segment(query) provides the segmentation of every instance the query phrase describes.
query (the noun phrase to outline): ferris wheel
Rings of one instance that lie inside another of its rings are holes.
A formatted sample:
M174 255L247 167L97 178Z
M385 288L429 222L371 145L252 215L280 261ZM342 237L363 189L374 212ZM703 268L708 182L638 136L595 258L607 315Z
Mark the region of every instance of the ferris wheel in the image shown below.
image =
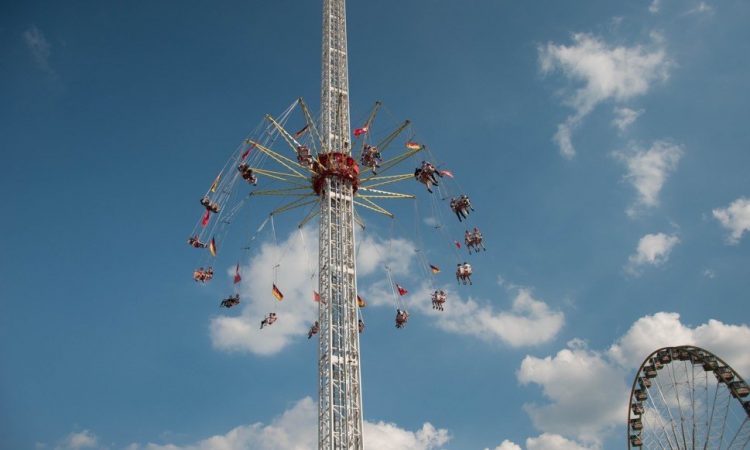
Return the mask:
M750 401L744 400L750 392L747 384L736 371L720 358L708 351L694 346L663 347L651 353L640 366L633 382L630 395L628 413L628 448L663 449L745 449L750 443Z

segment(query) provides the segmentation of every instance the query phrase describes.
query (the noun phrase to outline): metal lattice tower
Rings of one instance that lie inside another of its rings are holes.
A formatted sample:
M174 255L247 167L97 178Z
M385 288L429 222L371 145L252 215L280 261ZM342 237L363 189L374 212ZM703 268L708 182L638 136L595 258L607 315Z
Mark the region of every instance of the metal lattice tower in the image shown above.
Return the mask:
M354 189L351 181L341 177L327 177L321 195L319 243L320 336L319 345L319 449L362 449L362 411L355 254L353 208ZM345 0L323 0L323 11L321 119L322 153L351 153L349 138L350 130Z

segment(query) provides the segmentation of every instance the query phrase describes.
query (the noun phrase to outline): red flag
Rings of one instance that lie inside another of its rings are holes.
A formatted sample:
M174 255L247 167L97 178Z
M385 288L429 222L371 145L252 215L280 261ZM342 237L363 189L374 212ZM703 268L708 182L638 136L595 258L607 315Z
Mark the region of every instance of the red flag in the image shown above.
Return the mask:
M202 227L206 227L209 221L210 217L209 211L207 209L204 214L201 221L201 225Z
M251 148L249 148L244 152L243 152L241 156L241 160L245 160L249 154L251 150Z
M365 126L365 127L355 129L353 133L355 137L358 137L368 132L368 127Z
M454 177L452 173L453 172L451 172L447 170L442 170L438 173L440 173L440 175L446 176L450 178L452 178Z
M305 125L305 126L294 134L295 138L299 138L301 136L308 130L309 126L310 125Z
M318 292L314 291L313 292L313 301L316 302L320 302L320 294Z
M459 241L454 241L456 247L459 249L461 248L461 245Z
M241 280L240 269L239 262L236 266L236 269L234 277L234 284L236 284L240 282Z
M408 292L407 290L400 286L401 285L396 284L396 287L400 296L403 296L407 294Z

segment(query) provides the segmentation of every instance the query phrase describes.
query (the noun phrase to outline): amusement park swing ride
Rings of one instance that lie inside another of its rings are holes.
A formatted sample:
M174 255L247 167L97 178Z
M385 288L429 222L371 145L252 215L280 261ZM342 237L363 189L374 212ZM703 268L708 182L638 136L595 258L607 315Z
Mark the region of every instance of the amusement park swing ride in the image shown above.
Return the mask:
M457 250L464 245L470 254L484 250L482 234L477 227L469 228L467 221L473 208L469 198L460 188L451 171L442 168L426 145L416 140L410 120L402 121L389 131L379 132L377 120L384 106L376 101L363 123L351 131L349 95L345 0L323 0L322 84L320 114L315 116L301 97L278 116L266 115L258 127L244 139L231 155L200 200L202 212L188 240L189 245L203 252L203 264L192 273L196 282L207 283L214 278L215 259L226 251L223 245L230 227L243 207L263 197L278 197L286 201L266 215L256 235L270 222L275 237L274 217L295 210L307 210L298 225L299 229L317 218L319 224L317 286L311 295L318 306L318 317L311 318L307 338L319 337L318 449L362 449L362 395L359 334L365 330L362 309L366 303L357 290L355 227L365 228L360 210L394 219L396 215L380 203L390 200L414 200L417 196L392 190L401 183L422 183L431 203L435 230L439 230L457 255L456 280L461 285L471 285L472 266L460 257ZM395 327L404 329L410 317L402 299L409 291L396 282L390 269L385 267L396 306ZM220 302L220 307L233 308L242 302L236 286L243 278L237 262L233 279L236 291ZM277 263L269 289L272 304L284 301L284 286L278 285L276 273L284 268ZM443 311L449 306L445 290L435 289L430 300L434 310ZM443 211L450 209L461 225L467 225L462 236L442 221ZM418 252L417 259L428 277L442 272L437 265L429 263L424 252ZM259 319L261 329L272 328L275 322L284 320L283 314L272 311ZM392 173L408 163L414 163L406 173ZM287 302L304 300L288 298Z

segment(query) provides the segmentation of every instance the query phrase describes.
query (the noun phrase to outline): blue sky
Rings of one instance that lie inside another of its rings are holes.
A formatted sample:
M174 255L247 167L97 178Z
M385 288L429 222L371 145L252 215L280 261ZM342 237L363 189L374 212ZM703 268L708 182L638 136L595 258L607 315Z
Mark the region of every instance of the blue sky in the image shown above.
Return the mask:
M442 202L446 235L435 232L422 220L436 214L428 194L411 180L399 189L419 194L418 206L395 206L397 225L362 213L368 223L360 256L360 290L368 296L367 329L362 338L366 448L541 450L618 448L623 437L628 386L642 358L660 345L693 344L707 347L749 377L747 301L750 276L750 114L749 5L744 1L534 2L385 1L348 3L351 101L353 125L363 121L375 99L384 102L383 126L408 118L441 165L457 175L446 189L470 194L476 209L469 222L482 228L489 250L477 256L455 255L448 236L462 237L463 229ZM0 447L18 449L148 448L306 448L314 438L317 345L305 337L314 313L294 214L276 219L276 242L266 228L248 253L240 249L275 204L262 201L248 205L220 250L215 281L198 287L190 274L204 260L183 242L201 212L197 201L231 153L267 113L278 114L300 95L317 111L320 81L320 3L283 1L273 2L128 2L26 2L2 5L0 17L0 149L5 163L0 185L6 193L0 310ZM397 276L409 289L410 324L398 331L383 264L399 265ZM429 308L429 279L418 270L415 248L444 269L432 282L450 289L445 312ZM231 273L238 260L243 266L243 306L219 312L217 302L232 290ZM456 286L450 270L455 261L472 258L474 286ZM270 297L271 267L281 259L279 281L288 297L279 306ZM254 329L262 314L276 306L284 320L260 334ZM309 246L315 239L314 228L305 230Z

